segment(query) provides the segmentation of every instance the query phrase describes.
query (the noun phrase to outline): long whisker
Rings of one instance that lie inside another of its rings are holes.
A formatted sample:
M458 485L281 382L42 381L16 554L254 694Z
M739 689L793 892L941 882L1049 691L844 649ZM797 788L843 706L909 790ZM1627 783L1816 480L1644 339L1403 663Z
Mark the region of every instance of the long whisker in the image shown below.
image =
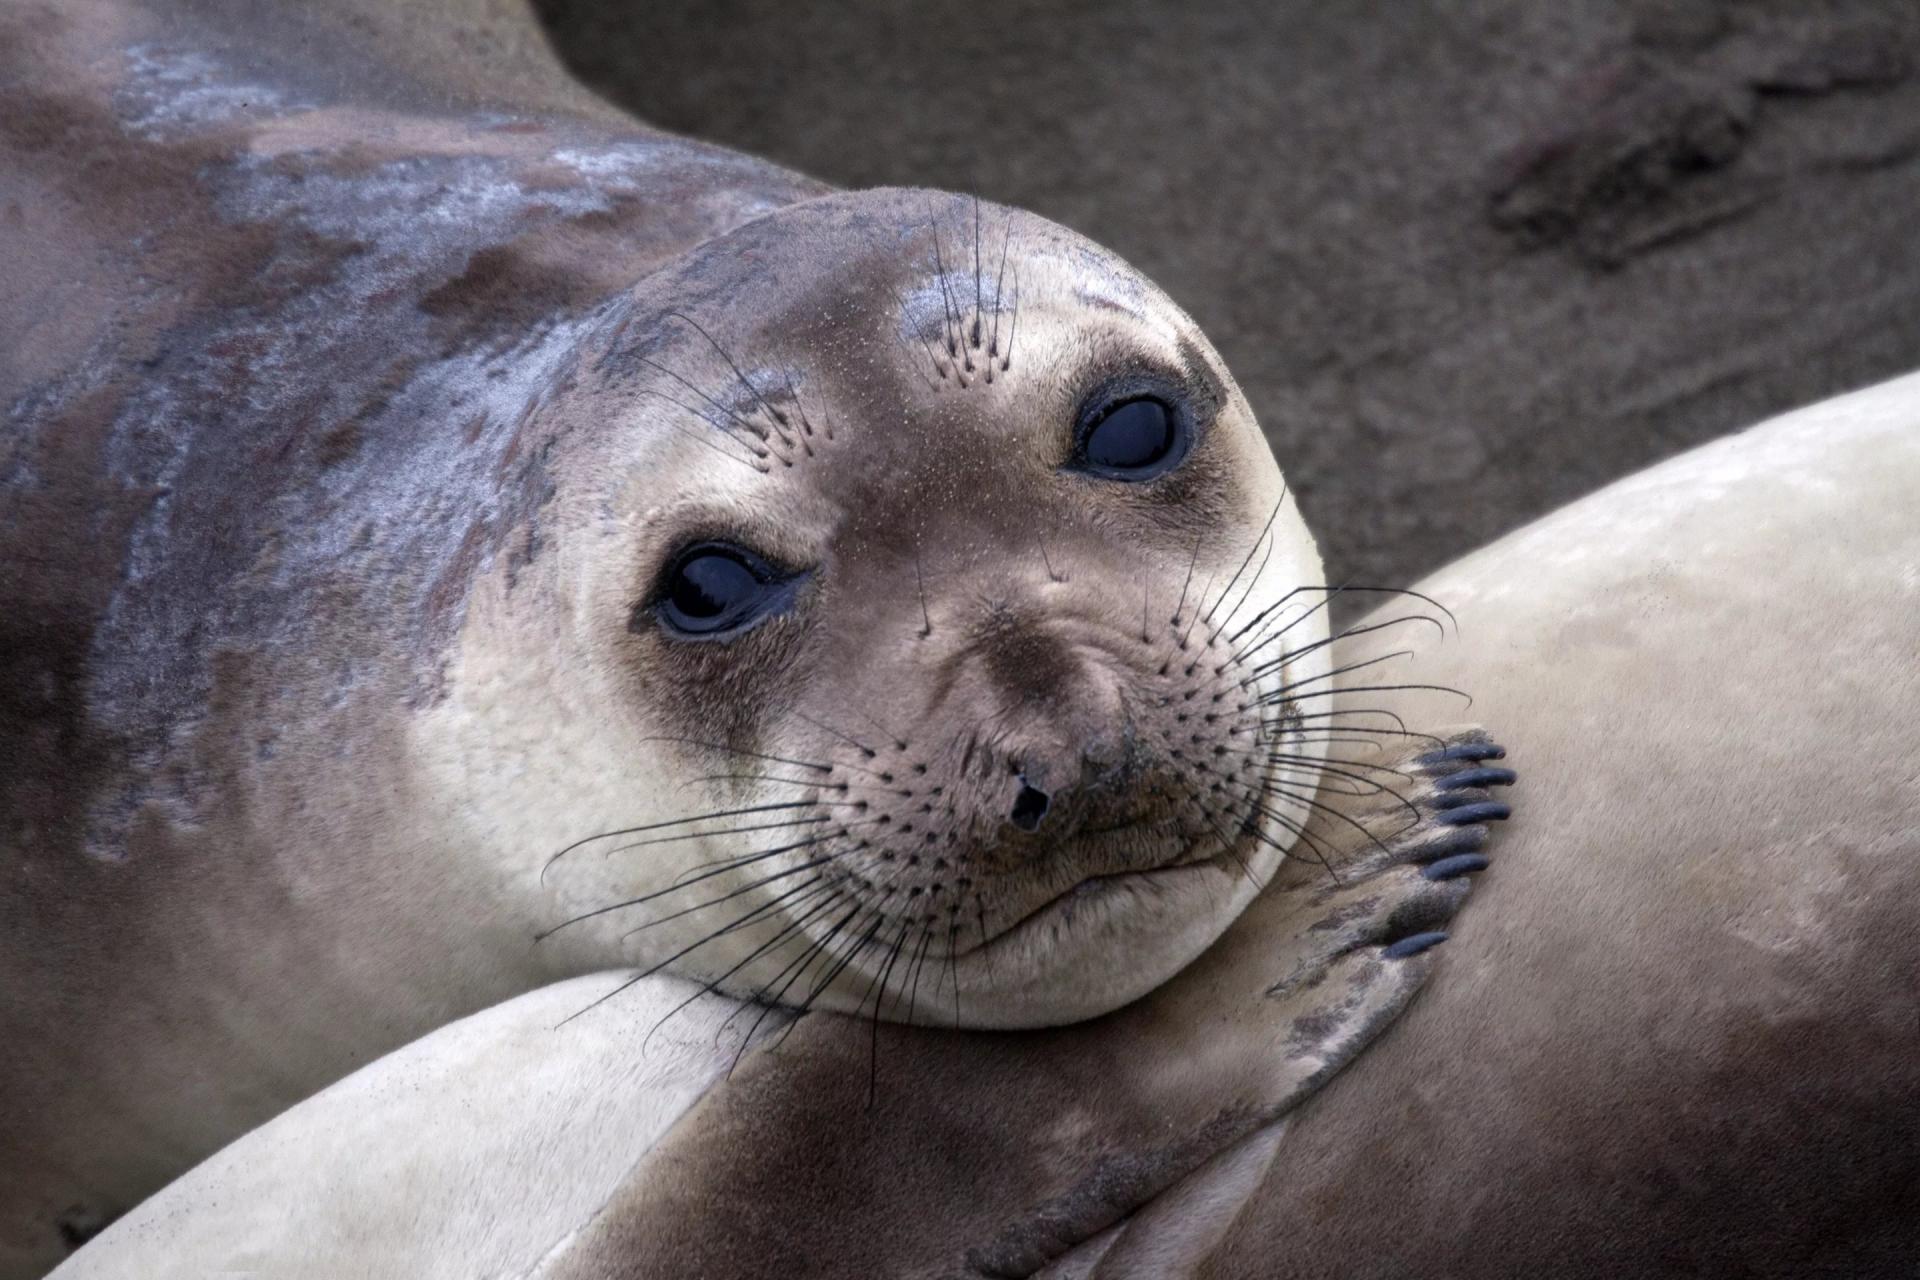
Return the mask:
M903 324L910 326L923 349L925 350L935 371L942 379L946 378L945 369L918 325L911 316L907 302L897 288L892 289L899 306ZM938 384L922 373L923 378L931 388L938 390Z
M849 735L824 722L804 714L796 710L789 710L793 716L851 745L861 752L866 759L873 759L878 755L877 751Z
M763 911L781 904L782 900L813 885L811 892L786 905L796 905L824 888L826 896L803 913L792 917L781 930L755 948L745 957L675 1006L658 1020L641 1043L644 1052L654 1033L675 1015L696 1001L720 989L724 983L766 953L784 942L809 921L830 908L838 897L838 890L824 877L817 878L758 909ZM729 927L728 932L745 924L744 920Z
M1352 626L1266 660L1252 669L1257 674L1272 670L1305 655L1347 639L1411 622L1423 622L1434 625L1444 639L1444 629L1437 620L1425 614L1404 615L1377 623ZM1243 661L1266 644L1280 637L1278 633L1237 658Z
M732 357L703 326L684 313L677 311L668 311L665 318L678 319L695 329L727 364L741 384L779 426L786 426L789 420L785 414L770 403L757 387L746 376Z
M1430 691L1444 693L1463 698L1470 707L1473 701L1471 695L1452 687L1433 684L1409 683L1392 685L1348 686L1305 693L1297 693L1290 687L1254 699L1254 704L1263 705L1287 704L1291 702L1369 692ZM1383 730L1372 730L1372 732L1391 732Z
M866 932L856 937L848 935L853 939L839 958L814 985L799 1007L798 1012L803 1015L810 1011L820 996L826 992L851 963L855 956L870 944L886 919L879 911L873 911L873 923L868 926ZM789 1027L776 1044L784 1042Z
M765 1019L778 1007L786 992L811 965L813 961L863 908L857 902L820 937L815 939L797 958L786 965L755 993L754 1000L764 1006L750 1027L728 1070L729 1077ZM724 1029L744 1006L722 1024ZM781 983L777 991L772 991L775 983ZM800 1019L796 1013L794 1024Z
M679 736L653 735L640 739L645 742L670 742L713 750L740 756L796 766L829 775L834 770L831 765L746 750L721 743Z
M775 872L721 895L648 921L629 930L621 935L623 941L637 934L677 919L703 911L764 888L774 882L826 866L838 860L842 855L836 852L812 859L787 869ZM809 884L817 882L821 877L815 877Z
M870 1040L868 1106L872 1107L877 1091L877 1064L879 1031L888 981L906 939L910 921L903 919L898 932L884 962L869 985L871 989L875 989L874 1007L871 1021ZM865 1005L866 997L864 993L856 1012Z
M1283 484L1283 491L1241 563L1222 590L1221 594L1203 617L1210 624L1214 613L1243 574L1262 544L1266 541L1286 497L1286 492Z
M649 357L638 357L639 362L658 371L675 380L708 404L717 412L731 419L756 440L764 445L768 433L759 428L743 415L715 399L696 384L660 361ZM771 434L777 435L783 445L791 448L792 442L776 426ZM771 454L790 466L792 461L783 454L775 452Z
M959 324L956 318L956 309L950 295L938 224L938 213L931 211L928 226L932 236L936 265L936 276L940 286L946 323L944 331L949 358L955 360L957 377L959 370L958 359L960 346L955 337Z
M999 268L996 274L995 295L995 315L988 350L990 372L992 359L1000 354L998 341L999 333L999 321L1003 306L1003 296L1002 289L1012 229L1012 218L1009 217L1006 222Z
M1297 690L1326 681L1343 674L1406 657L1414 656L1414 650L1400 650L1338 667L1293 681L1286 685L1282 691L1290 694ZM1241 681L1241 688L1258 678L1257 674Z
M1170 625L1179 626L1185 602L1197 564L1198 557L1204 540L1204 530L1196 538L1188 569L1183 584L1181 594Z
M582 838L566 846L550 857L543 866L541 876L543 880L547 868L564 855L593 842L721 818L807 807L816 802L808 800L772 803L728 809L605 832Z
M641 388L639 393L664 399L721 431L725 438L744 447L750 456L745 457L729 452L714 441L676 422L666 422L672 429L719 453L724 457L747 466L761 474L768 470L754 460L770 456L768 452L757 445L749 445L734 435L730 429L715 423L682 402L653 388Z
M1018 325L1018 320L1021 310L1020 303L1021 295L1019 282L1021 273L1016 263L1013 282L1014 302L1009 323L1009 332L1007 349L1001 360L1001 372L1009 371Z
M758 917L778 906L781 899L775 899L732 923L707 935L694 944L647 968L637 972L614 988L562 1020L556 1027L563 1026L629 989L641 981L658 973L667 965L712 940L750 924ZM656 1024L643 1041L643 1052L647 1042L662 1023L675 1012L714 989L711 984L671 1011Z
M643 904L680 891L692 884L698 883L731 870L801 848L809 847L835 837L829 834L730 859L722 865L675 883L665 888L590 910L563 921L552 928L536 935L536 943L578 923L620 910Z
M971 333L971 345L976 349L980 347L983 334L982 316L983 296L981 261L981 207L977 192L973 197L974 229L974 268L976 292L975 309Z
M606 857L640 848L683 841L773 830L781 830L802 825L814 825L831 821L831 817L822 815L773 823L751 824L714 830L691 831L672 835L660 836L616 846L607 851Z

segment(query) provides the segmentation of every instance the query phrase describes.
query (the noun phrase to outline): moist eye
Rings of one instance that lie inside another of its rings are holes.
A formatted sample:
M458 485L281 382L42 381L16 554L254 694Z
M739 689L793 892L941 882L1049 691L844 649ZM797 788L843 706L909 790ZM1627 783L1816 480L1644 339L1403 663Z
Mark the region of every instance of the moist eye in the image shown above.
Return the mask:
M1172 415L1167 406L1155 399L1141 398L1123 402L1109 409L1092 427L1087 436L1085 451L1088 460L1096 465L1117 470L1130 470L1148 467L1164 458L1173 446L1175 432Z
M724 554L715 553L692 557L678 567L669 585L669 601L678 613L687 619L704 621L724 617L758 592L759 584L747 566L738 559Z
M782 572L751 550L725 543L707 542L684 549L669 563L656 594L655 611L664 629L681 638L717 638L731 636L790 606L801 576Z
M1155 395L1135 395L1105 400L1084 411L1073 466L1104 478L1128 482L1148 481L1173 469L1184 459L1190 445L1191 427L1184 412L1167 400Z

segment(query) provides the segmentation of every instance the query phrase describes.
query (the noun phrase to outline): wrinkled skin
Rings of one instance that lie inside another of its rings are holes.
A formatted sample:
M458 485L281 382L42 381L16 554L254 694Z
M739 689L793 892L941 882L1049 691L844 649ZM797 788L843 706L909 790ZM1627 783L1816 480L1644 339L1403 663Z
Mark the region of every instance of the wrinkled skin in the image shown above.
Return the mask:
M1242 396L1193 322L1115 257L1040 219L931 192L832 193L802 177L636 126L572 86L517 5L11 3L1 10L0 386L9 420L0 470L0 652L11 674L0 710L17 761L0 780L9 893L0 905L1 1272L30 1275L216 1146L362 1063L459 1015L566 976L637 965L771 1001L985 1027L1047 1026L1098 1015L1155 988L1218 938L1288 852L1329 733L1320 561ZM698 538L737 541L796 576L790 606L726 644L674 639L656 609L665 566ZM1146 386L1179 407L1184 460L1149 483L1119 483L1074 463L1089 408Z

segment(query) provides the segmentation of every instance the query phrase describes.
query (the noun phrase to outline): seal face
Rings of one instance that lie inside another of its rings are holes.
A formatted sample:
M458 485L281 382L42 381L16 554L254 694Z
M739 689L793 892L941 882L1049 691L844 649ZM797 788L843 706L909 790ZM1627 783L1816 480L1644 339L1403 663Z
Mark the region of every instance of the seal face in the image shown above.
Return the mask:
M807 201L721 237L609 309L590 372L545 415L563 508L537 587L482 590L470 611L445 702L416 721L417 757L442 762L434 790L468 794L469 846L512 851L548 893L543 947L680 972L767 1002L871 1009L877 1017L995 1026L1052 1024L1099 1014L1160 984L1221 933L1294 843L1325 735L1287 697L1325 671L1320 562L1244 400L1192 321L1123 263L1068 232L1012 210L925 192L874 191ZM502 717L545 726L512 771L472 766L498 754ZM524 857L563 849L543 870Z

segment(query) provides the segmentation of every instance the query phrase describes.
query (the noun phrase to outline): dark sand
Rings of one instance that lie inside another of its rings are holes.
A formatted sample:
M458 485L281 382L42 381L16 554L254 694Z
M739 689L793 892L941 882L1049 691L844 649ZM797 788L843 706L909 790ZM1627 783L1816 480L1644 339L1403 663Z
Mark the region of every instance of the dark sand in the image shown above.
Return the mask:
M589 82L652 122L779 160L844 186L929 183L1031 208L1116 247L1188 307L1232 362L1323 544L1331 579L1400 583L1615 477L1758 418L1920 366L1920 6L1869 0L1678 4L1523 0L1226 3L1222 0L980 0L964 5L776 0L542 0L562 51Z

